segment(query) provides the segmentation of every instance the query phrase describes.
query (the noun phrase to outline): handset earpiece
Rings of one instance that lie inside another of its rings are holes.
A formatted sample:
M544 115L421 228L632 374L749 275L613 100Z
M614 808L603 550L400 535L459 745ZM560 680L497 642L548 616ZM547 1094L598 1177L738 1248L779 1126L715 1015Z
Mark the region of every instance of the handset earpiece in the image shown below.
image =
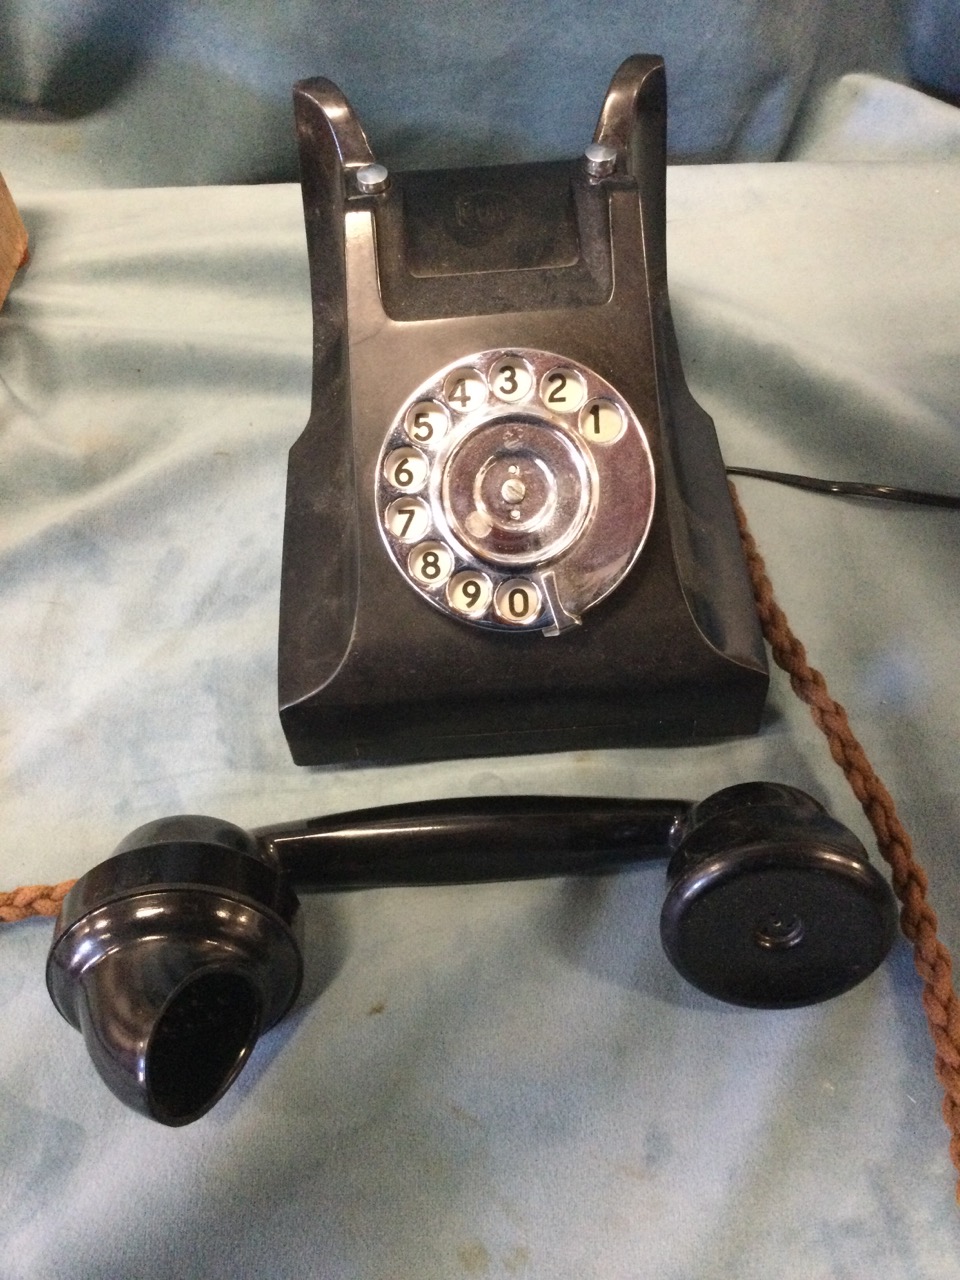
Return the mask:
M847 991L876 968L892 945L896 921L892 890L870 863L862 844L806 794L780 784L750 783L725 789L703 802L529 796L457 799L389 806L245 832L227 822L192 815L149 823L129 835L110 858L83 876L63 901L47 963L47 986L60 1013L83 1033L97 1070L117 1097L164 1125L184 1125L202 1116L235 1080L260 1034L283 1016L300 990L302 963L295 929L298 905L292 886L323 891L608 873L632 863L668 857L668 889L660 930L667 955L683 976L711 995L735 1003L778 1008L810 1003Z

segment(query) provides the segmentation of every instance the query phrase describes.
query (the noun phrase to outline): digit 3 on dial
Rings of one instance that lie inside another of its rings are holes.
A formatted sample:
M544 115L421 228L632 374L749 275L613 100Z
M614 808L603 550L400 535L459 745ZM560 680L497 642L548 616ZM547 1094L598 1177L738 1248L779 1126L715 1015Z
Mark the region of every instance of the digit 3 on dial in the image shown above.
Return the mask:
M552 636L579 624L582 614L612 591L630 570L646 539L654 505L654 471L648 440L629 404L604 378L585 366L543 351L520 349L477 352L437 372L405 401L388 429L377 467L376 502L381 536L395 564L410 585L435 607L465 622L502 631L538 630Z

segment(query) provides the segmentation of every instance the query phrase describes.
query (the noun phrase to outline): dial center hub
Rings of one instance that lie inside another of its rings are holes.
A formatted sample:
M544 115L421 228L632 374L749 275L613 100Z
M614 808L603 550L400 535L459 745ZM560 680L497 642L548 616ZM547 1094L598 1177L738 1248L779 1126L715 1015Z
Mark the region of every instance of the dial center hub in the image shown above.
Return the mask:
M592 500L592 476L578 442L569 434L547 422L507 418L492 421L473 430L452 448L444 469L442 485L443 500L453 532L476 554L496 563L519 564L554 556L570 544L581 531Z
M522 502L526 494L526 487L523 481L516 478L510 478L503 483L501 490L501 496L506 503L510 504L514 504ZM509 470L513 470L512 466Z
M473 497L477 512L482 514L494 528L532 529L549 520L555 511L557 498L557 480L544 459L526 451L520 454L512 450L505 453L494 453L483 465L475 481Z

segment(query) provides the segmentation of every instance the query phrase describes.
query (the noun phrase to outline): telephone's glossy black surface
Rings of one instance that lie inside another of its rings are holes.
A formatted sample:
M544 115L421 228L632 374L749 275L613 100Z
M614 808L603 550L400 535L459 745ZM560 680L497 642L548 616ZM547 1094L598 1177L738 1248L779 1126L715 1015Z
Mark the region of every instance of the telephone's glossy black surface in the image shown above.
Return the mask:
M305 80L295 90L314 319L314 375L311 419L290 454L282 578L279 663L280 714L292 753L299 764L419 760L650 744L686 744L758 730L768 673L713 425L686 388L669 311L665 247L665 79L661 59L635 55L617 70L603 104L589 160L385 175L343 93L328 80Z

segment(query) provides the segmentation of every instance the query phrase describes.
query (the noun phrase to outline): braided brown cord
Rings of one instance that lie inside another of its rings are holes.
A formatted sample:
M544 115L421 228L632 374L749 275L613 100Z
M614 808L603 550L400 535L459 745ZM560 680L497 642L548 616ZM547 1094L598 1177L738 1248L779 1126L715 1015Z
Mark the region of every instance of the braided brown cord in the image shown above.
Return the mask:
M34 916L55 916L59 910L63 899L76 880L67 880L54 886L48 885L24 886L9 892L0 892L0 923L12 923Z
M733 484L730 488L762 629L777 665L789 675L793 690L810 708L814 721L827 738L832 757L841 768L875 832L879 852L891 868L893 888L902 906L900 917L902 932L913 945L915 966L923 982L922 1001L935 1047L934 1070L944 1090L943 1115L951 1134L949 1155L960 1173L960 1004L953 986L951 954L937 936L937 916L927 900L928 877L913 855L912 843L897 814L894 801L873 768L850 725L844 708L830 696L823 674L809 665L804 647L794 634L773 593L772 586ZM960 1204L960 1180L956 1197Z

